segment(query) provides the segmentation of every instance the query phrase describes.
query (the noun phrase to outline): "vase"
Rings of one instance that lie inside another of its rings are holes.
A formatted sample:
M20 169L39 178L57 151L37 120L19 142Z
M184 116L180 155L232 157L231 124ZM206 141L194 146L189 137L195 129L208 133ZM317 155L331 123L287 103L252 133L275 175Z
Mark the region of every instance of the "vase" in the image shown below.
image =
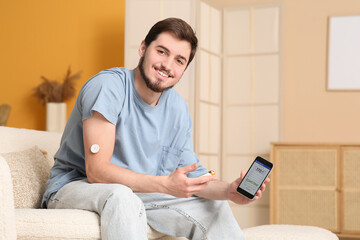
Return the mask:
M50 102L46 104L46 131L55 132L63 132L66 124L66 103L61 102L61 103Z

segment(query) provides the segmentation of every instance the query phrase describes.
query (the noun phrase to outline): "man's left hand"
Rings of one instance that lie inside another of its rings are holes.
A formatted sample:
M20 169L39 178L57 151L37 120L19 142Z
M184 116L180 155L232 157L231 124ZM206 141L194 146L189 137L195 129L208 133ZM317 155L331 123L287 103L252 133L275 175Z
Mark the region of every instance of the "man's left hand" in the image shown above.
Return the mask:
M245 172L244 169L241 173L241 177L237 179L229 185L228 192L228 199L232 201L237 204L247 204L252 202L260 198L261 198L263 192L265 191L266 187L266 183L270 182L270 180L271 179L267 178L266 179L258 191L253 199L249 199L237 192L237 188L241 181L244 177L245 176Z

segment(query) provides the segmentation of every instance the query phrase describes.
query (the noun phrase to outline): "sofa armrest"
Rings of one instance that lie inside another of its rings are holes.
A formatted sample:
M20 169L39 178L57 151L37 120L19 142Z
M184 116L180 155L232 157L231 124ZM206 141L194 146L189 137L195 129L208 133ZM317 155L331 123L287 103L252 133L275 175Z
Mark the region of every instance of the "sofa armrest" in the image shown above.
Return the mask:
M4 158L0 154L0 240L16 240L15 210L14 208L13 187L12 180L10 170L8 165Z

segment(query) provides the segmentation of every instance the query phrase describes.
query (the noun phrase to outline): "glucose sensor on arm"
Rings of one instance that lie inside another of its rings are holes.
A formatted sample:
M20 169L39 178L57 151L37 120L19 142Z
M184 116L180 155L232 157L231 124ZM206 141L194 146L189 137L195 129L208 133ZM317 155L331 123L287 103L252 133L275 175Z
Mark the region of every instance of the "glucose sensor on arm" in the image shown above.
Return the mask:
M92 144L94 145L91 145L90 149L91 153L95 154L99 152L100 148L101 147L97 144Z

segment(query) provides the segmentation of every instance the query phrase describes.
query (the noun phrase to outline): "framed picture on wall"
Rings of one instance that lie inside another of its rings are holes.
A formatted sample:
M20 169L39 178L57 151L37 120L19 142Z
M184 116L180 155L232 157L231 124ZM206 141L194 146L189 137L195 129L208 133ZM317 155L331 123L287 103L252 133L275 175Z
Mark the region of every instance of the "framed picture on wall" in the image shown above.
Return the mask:
M360 90L360 16L337 16L329 18L328 47L327 88L328 91L349 90Z

